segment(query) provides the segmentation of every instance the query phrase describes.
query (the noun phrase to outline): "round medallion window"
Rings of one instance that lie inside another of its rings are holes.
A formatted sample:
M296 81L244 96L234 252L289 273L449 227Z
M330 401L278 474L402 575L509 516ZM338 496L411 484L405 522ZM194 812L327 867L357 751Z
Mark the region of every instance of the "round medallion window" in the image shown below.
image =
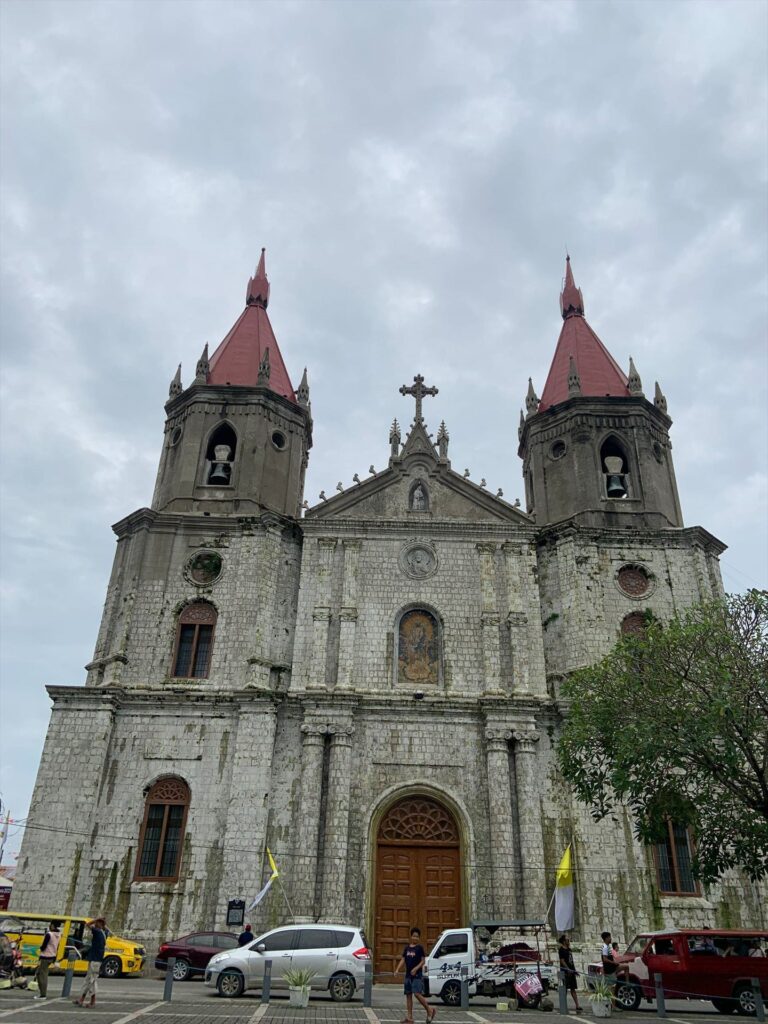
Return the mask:
M286 446L286 439L284 434L279 431L274 431L271 436L271 440L274 447L279 450L283 450Z
M622 566L616 573L616 582L619 589L628 597L635 598L646 596L651 592L653 585L653 578L644 566L631 564Z
M185 574L190 581L199 586L204 586L212 584L220 577L222 569L222 558L216 551L200 551L193 556L187 564Z
M407 576L413 579L425 579L434 575L438 567L438 562L436 552L428 542L416 541L405 546L400 553L399 564L402 572Z
M646 621L644 613L637 611L629 614L623 619L620 627L622 635L631 635L644 636L646 632Z
M566 446L565 442L561 440L557 440L552 445L550 449L551 458L556 460L562 458L566 453Z
M168 441L169 447L174 447L180 442L182 435L183 431L181 426L176 426L171 433Z

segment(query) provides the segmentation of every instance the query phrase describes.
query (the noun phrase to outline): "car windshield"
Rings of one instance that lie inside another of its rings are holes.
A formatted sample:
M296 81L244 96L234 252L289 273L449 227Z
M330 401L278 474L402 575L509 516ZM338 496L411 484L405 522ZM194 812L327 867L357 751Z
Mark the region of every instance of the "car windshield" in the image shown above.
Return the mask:
M631 954L636 956L641 954L648 942L648 937L636 936L629 944L626 950L626 954Z

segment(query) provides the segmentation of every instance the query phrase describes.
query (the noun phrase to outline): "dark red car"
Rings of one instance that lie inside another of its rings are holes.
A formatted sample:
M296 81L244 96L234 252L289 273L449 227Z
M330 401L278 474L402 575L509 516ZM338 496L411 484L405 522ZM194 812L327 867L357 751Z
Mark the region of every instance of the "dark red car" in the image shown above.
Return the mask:
M159 949L155 961L155 969L167 970L167 960L174 956L176 960L173 970L174 981L182 981L197 977L203 977L208 963L212 956L225 950L237 948L239 939L235 934L227 932L196 932L162 944Z

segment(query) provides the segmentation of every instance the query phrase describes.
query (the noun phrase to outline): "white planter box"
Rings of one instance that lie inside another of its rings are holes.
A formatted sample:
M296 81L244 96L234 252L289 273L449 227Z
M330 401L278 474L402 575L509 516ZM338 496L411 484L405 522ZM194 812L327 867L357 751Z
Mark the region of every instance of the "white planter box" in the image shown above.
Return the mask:
M309 1002L310 987L295 987L289 986L289 1007L306 1008Z
M612 1008L610 1000L593 1000L590 1001L591 1009L596 1017L610 1017L612 1013Z

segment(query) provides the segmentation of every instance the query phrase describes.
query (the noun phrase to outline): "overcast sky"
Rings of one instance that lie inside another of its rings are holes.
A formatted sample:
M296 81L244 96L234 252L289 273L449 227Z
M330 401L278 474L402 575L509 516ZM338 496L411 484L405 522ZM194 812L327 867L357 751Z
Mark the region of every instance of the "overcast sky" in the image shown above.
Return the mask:
M523 493L516 430L529 374L540 394L561 325L558 302L567 244L589 322L623 368L632 354L648 393L658 378L668 399L676 470L686 525L702 525L730 546L721 560L726 590L766 585L766 387L767 4L760 2L282 2L4 2L0 3L2 59L2 717L0 794L16 818L25 816L50 712L44 684L80 684L92 654L115 545L110 524L151 501L169 383L179 361L187 385L205 341L215 347L243 309L246 285L263 244L272 288L269 312L294 388L307 365L316 430L305 493L309 500L387 461L390 420L411 421L413 403L397 390L420 371L441 393L424 404L431 430L447 421L453 467L512 499ZM92 766L60 765L63 785Z

